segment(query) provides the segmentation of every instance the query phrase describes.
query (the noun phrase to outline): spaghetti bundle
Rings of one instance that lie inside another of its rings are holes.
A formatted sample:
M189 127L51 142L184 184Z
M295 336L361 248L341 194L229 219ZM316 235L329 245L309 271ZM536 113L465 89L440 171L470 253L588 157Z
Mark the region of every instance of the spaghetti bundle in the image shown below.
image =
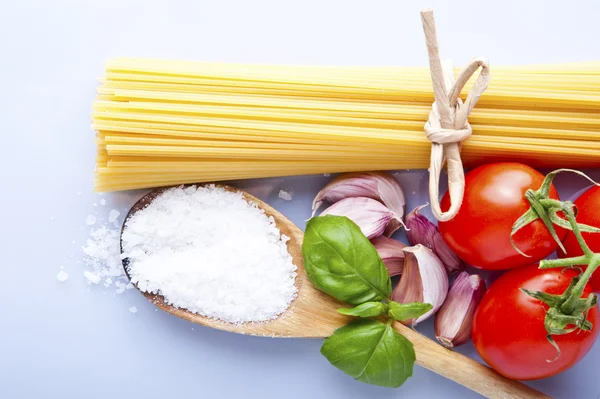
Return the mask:
M93 127L97 132L97 157L95 190L105 191L222 180L348 171L426 168L429 164L430 144L422 130L434 100L428 68L323 66L285 66L230 64L119 58L108 61L93 107ZM600 165L600 62L520 67L494 67L492 83L468 118L474 134L463 143L461 154L466 167L492 161L520 161L539 167L591 167Z

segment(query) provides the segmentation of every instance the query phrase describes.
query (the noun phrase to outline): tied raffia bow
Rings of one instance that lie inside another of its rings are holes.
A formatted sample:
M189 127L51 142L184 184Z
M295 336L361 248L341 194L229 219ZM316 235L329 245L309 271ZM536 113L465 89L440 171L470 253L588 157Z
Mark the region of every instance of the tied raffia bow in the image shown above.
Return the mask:
M425 127L426 137L432 143L430 163L429 191L432 213L440 221L446 221L452 219L458 212L463 201L465 182L464 172L460 155L460 143L471 135L472 129L467 119L482 93L487 89L490 79L488 59L481 57L476 57L461 72L455 82L453 69L450 63L441 64L434 20L432 10L423 10L421 14L428 52L435 101ZM451 206L446 212L442 212L439 201L439 183L441 171L445 163L447 164L448 184ZM481 66L481 71L470 91L464 104L459 97L461 91L469 79Z

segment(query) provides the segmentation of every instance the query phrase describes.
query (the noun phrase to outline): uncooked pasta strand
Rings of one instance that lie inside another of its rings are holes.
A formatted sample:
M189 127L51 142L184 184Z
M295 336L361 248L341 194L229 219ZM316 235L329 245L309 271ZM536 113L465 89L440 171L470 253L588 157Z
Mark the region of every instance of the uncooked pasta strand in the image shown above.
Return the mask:
M92 110L93 128L98 131L95 188L100 191L152 187L174 184L302 174L411 168L427 168L429 161L429 143L422 132L433 98L428 69L415 67L250 65L122 58L109 61ZM494 67L492 84L469 117L474 133L462 146L462 156L466 167L492 161L518 161L541 167L597 167L600 157L600 62L584 62L568 64Z

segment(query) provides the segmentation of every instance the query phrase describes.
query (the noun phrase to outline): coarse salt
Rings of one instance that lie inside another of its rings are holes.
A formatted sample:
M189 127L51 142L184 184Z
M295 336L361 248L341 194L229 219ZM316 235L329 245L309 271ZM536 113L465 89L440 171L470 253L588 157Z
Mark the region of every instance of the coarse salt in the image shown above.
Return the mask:
M94 215L90 214L89 214L86 219L85 224L86 222L86 225L90 226L95 224L97 219Z
M130 312L135 314L135 312L136 314L138 310L137 309L135 306L133 306L129 308L129 310Z
M84 276L86 279L88 284L99 284L102 278L99 274L87 271L84 271Z
M60 282L64 282L68 280L69 276L69 274L63 270L60 270L56 276L56 279Z
M290 201L292 200L292 196L289 192L282 190L280 190L278 194L278 197L286 201Z
M123 271L120 254L120 229L114 228L104 225L90 231L90 235L82 249L85 255L83 259L85 265L93 270L91 271L85 271L84 274L87 280L88 284L99 284L101 280L105 280L105 285L109 286L112 282L114 277L119 277L123 275ZM111 278L109 284L107 278Z
M120 294L124 292L126 289L126 283L122 282L117 280L115 283L116 288L117 288L115 292L116 294Z
M108 221L112 223L114 223L120 215L120 213L119 211L115 209L111 209L108 216Z
M129 260L128 270L133 282L141 291L161 294L169 304L209 317L219 319L230 323L261 322L273 319L286 310L298 291L295 284L296 269L285 243L289 238L283 236L276 226L272 217L268 217L261 209L245 200L240 193L231 192L211 185L204 187L193 186L173 188L164 192L145 208L138 211L127 221L122 237L123 249Z

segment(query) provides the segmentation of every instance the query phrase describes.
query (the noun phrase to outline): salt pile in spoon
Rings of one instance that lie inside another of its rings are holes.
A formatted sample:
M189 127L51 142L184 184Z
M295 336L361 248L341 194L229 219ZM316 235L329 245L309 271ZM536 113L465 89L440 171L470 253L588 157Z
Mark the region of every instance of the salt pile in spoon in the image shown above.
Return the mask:
M295 285L296 268L285 244L289 239L278 230L272 217L268 217L261 209L245 200L240 193L232 192L212 185L204 187L181 187L169 189L158 196L145 208L138 211L127 220L122 236L123 256L129 258L128 271L132 281L141 291L161 294L169 304L209 317L232 323L259 322L271 320L286 310L298 291Z

